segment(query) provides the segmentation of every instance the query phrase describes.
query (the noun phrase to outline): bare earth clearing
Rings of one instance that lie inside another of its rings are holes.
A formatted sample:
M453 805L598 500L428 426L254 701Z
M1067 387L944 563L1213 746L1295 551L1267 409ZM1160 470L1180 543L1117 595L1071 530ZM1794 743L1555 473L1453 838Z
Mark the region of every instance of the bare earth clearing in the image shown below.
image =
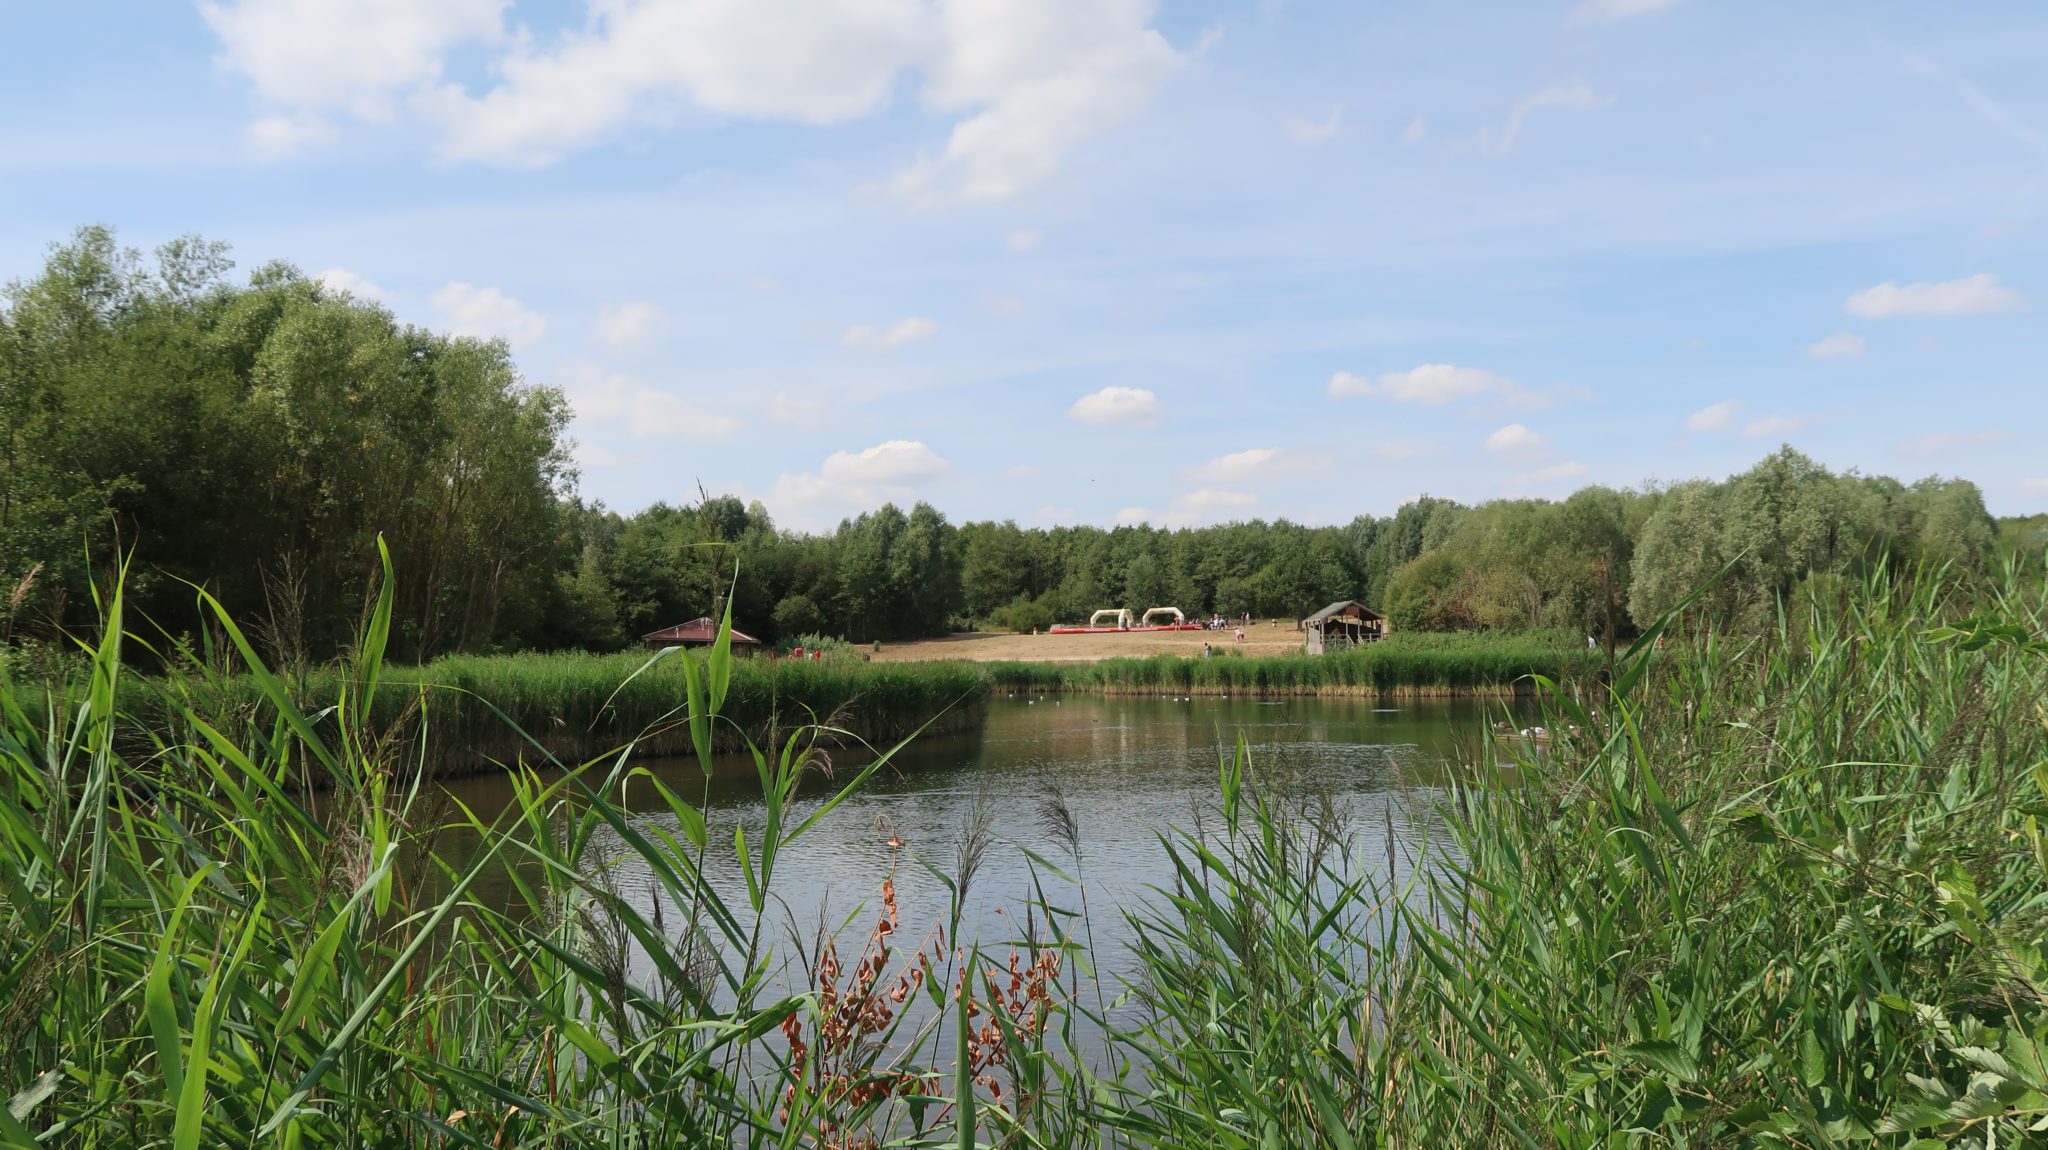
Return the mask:
M882 643L881 653L873 656L877 661L925 661L951 659L975 661L1090 662L1117 657L1143 657L1167 653L1198 658L1205 642L1213 645L1220 654L1236 650L1248 655L1279 655L1300 653L1303 645L1303 635L1287 622L1277 628L1262 620L1246 630L1245 642L1236 643L1233 631L1134 632L1072 635L989 633L960 633L940 639Z

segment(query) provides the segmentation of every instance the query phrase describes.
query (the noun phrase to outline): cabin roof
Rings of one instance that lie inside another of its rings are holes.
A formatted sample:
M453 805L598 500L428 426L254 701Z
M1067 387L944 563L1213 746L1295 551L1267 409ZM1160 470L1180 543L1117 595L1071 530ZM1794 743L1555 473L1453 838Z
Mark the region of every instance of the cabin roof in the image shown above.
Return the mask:
M642 635L643 642L692 643L713 643L717 638L718 624L707 616ZM731 641L735 644L758 644L759 640L735 628L731 633Z
M1340 616L1365 620L1381 620L1385 618L1382 614L1356 601L1346 601L1335 602L1307 617L1304 623L1316 623Z

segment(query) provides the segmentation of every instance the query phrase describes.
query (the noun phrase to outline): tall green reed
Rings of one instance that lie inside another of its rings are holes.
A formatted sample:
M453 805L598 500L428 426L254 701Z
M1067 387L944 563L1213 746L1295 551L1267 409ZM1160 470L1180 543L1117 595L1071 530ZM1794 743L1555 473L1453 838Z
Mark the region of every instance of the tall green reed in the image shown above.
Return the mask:
M1039 890L1015 939L961 938L962 908L998 827L968 827L957 859L923 859L952 891L952 914L911 945L887 883L866 932L817 938L799 958L764 928L787 849L894 754L808 798L799 790L831 728L814 720L760 742L729 715L741 680L728 646L647 658L609 685L621 699L662 675L678 680L637 719L708 763L720 746L740 744L760 783L761 817L723 837L693 799L637 764L631 735L602 757L566 763L493 711L528 751L505 813L441 808L410 724L437 722L437 694L381 664L389 598L374 604L352 665L307 706L208 600L262 705L232 735L187 705L174 726L135 723L122 712L120 589L76 682L0 692L0 916L0 1145L748 1146L2006 1146L2041 1140L2048 1115L2048 673L2040 592L2013 584L1971 597L1932 571L1878 576L1830 601L1794 600L1757 633L1652 631L1603 679L1540 680L1554 742L1492 745L1453 784L1414 796L1411 819L1438 832L1413 858L1371 857L1337 797L1267 769L1243 749L1222 759L1214 804L1158 840L1176 879L1127 914L1128 955L1101 947L1086 900L1083 837L1047 798L1067 858L1032 857L1034 874L1078 883L1080 907ZM627 814L626 788L658 794L661 818ZM715 863L743 876L737 895L712 880ZM444 830L481 845L443 849Z

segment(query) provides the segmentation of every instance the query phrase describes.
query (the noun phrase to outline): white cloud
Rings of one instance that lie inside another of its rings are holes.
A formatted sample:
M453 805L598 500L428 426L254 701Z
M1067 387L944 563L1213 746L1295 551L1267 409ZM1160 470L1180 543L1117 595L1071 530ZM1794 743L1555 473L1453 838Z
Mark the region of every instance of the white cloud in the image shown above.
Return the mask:
M1041 232L1033 230L1018 230L1010 232L1006 239L1007 248L1014 253L1026 253L1037 250L1042 244L1044 238Z
M1827 336L1805 348L1808 355L1814 358L1854 358L1862 356L1867 348L1864 339L1855 333L1841 332Z
M1503 426L1487 436L1484 443L1486 450L1496 452L1525 451L1536 449L1545 445L1546 439L1519 422Z
M1204 488L1178 496L1172 502L1164 519L1166 526L1198 526L1233 518L1257 504L1256 496L1246 492Z
M1902 316L1957 316L1992 314L2015 311L2024 306L2026 300L2018 293L2000 285L1992 274L1978 274L1961 279L1936 283L1918 282L1901 285L1889 281L1853 295L1846 301L1845 310L1854 315L1866 318L1888 318Z
M934 320L913 315L884 328L860 323L848 328L841 338L842 345L852 349L892 351L928 339L937 334L939 326Z
M364 300L382 300L386 294L383 288L366 278L346 269L335 267L322 272L314 278L324 287L333 293L342 293Z
M1574 10L1571 17L1572 21L1613 21L1652 13L1675 7L1679 0L1583 0Z
M891 440L855 453L839 451L826 458L820 469L821 478L834 483L901 488L915 486L943 476L950 471L950 463L920 441Z
M942 0L938 6L940 50L927 70L922 102L943 113L978 112L955 124L943 153L920 160L891 181L892 191L914 202L1001 200L1049 176L1075 145L1139 112L1183 58L1149 25L1154 0Z
M322 142L332 137L333 129L323 118L308 114L277 114L260 117L249 124L245 132L251 150L261 159L276 160L295 155L309 145Z
M2037 494L2048 495L2048 477L2027 479L2020 483L2021 490L2030 494Z
M1513 482L1516 487L1544 487L1583 477L1589 473L1589 468L1582 463L1571 461L1539 469L1532 472L1516 476Z
M1154 393L1146 389L1110 386L1078 399L1068 411L1069 417L1080 422L1098 425L1114 424L1149 427L1157 424L1163 409Z
M783 473L764 497L769 506L798 525L818 527L841 511L869 509L886 502L903 502L917 497L919 489L951 475L952 464L921 441L891 440L857 452L838 451L827 457L816 473Z
M655 341L666 326L666 317L659 307L648 301L630 301L619 304L603 306L593 325L592 336L602 346L621 351L645 346Z
M1333 109L1324 120L1309 120L1297 117L1287 119L1281 127L1288 138L1297 143L1319 143L1331 140L1343 130L1342 109Z
M1140 112L1184 58L1151 25L1156 0L591 0L582 26L545 39L505 28L511 0L202 0L200 10L220 43L220 66L246 78L265 112L251 140L269 154L283 154L312 138L333 111L380 123L406 111L436 125L444 158L518 166L536 166L670 115L678 104L733 117L829 125L877 113L903 90L953 122L942 148L899 171L889 186L918 203L1003 199L1052 174L1075 146ZM445 79L450 54L482 47L488 83L475 88Z
M546 330L546 318L496 287L481 287L465 282L450 282L430 298L450 334L487 339L502 338L514 345L530 344L540 339Z
M217 64L247 77L258 96L268 104L296 110L345 109L366 120L391 116L395 98L402 93L440 77L446 52L461 42L500 39L504 34L502 17L511 0L202 0L198 9L222 45Z
M1048 505L1037 508L1030 516L1030 520L1035 526L1049 527L1065 523L1071 523L1076 519L1077 511L1074 507L1061 507Z
M1688 429L1697 432L1716 432L1728 429L1741 405L1731 401L1723 401L1699 410L1687 417L1686 424Z
M728 439L743 426L738 419L716 412L671 391L645 385L634 377L585 368L578 373L568 395L579 422L613 426L636 439L682 436L711 440Z
M1412 146L1420 143L1427 138L1429 131L1428 124L1423 116L1417 115L1409 123L1400 134L1399 141L1403 146Z
M1182 471L1180 476L1185 483L1242 483L1269 476L1295 462L1290 456L1276 449L1258 448L1227 454L1208 461L1200 466Z
M1920 456L1933 455L1969 448L1990 446L2010 440L2014 436L2011 431L2003 429L1989 429L1975 432L1937 432L1920 436L1899 445L1899 450L1904 454Z
M582 26L545 38L505 27L511 0L202 0L201 11L220 43L220 65L246 78L265 113L254 142L274 155L300 145L330 112L378 123L406 112L436 126L444 158L516 166L541 165L645 125L662 123L679 105L729 117L831 125L878 113L905 91L952 123L942 146L899 171L888 186L918 203L1003 199L1051 175L1076 146L1140 112L1184 58L1151 25L1156 0L590 0ZM484 48L481 86L446 78L452 53Z
M1344 371L1336 372L1325 387L1330 397L1379 396L1398 402L1437 406L1467 400L1494 399L1507 406L1527 408L1546 407L1564 397L1584 399L1591 395L1583 389L1554 389L1536 392L1508 378L1482 369L1458 367L1446 364L1424 364L1408 371L1384 373L1376 380Z
M1524 97L1516 103L1503 125L1497 130L1489 128L1482 131L1480 143L1484 150L1500 153L1512 150L1531 115L1541 110L1588 111L1605 107L1612 103L1612 98L1598 93L1582 80L1548 86Z
M1149 510L1141 506L1131 506L1119 510L1113 518L1113 526L1137 526L1144 525L1150 522L1151 516Z
M1805 417L1768 416L1751 422L1743 427L1742 434L1747 437L1754 438L1779 437L1795 434L1805 428L1811 422Z

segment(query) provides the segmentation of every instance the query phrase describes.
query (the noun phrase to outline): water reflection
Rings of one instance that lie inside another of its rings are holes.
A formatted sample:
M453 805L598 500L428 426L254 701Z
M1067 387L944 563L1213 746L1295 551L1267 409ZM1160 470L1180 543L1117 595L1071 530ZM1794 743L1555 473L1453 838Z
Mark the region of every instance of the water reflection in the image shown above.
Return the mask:
M823 930L841 934L856 950L877 908L881 882L893 875L900 914L898 942L912 946L946 921L951 895L926 866L952 875L963 831L979 812L994 837L967 897L962 935L992 945L1020 939L1025 909L1041 895L1064 907L1080 905L1075 884L1033 861L1033 853L1085 882L1097 945L1113 963L1127 935L1122 914L1172 879L1157 835L1197 825L1217 797L1219 758L1243 739L1259 771L1270 779L1329 795L1356 857L1399 882L1424 856L1435 831L1434 798L1448 759L1470 753L1499 704L1437 699L1392 706L1373 700L1050 697L995 700L980 731L920 740L781 855L764 929L793 957ZM645 761L676 792L703 801L710 828L710 876L731 906L745 906L745 881L731 848L735 825L757 832L764 814L751 764L734 758L707 781L692 760ZM652 916L655 886L644 864L613 839L597 843L619 892ZM485 816L511 801L510 784L502 775L450 782L450 794ZM651 787L625 796L638 818L679 831ZM1055 792L1071 814L1077 850L1071 850L1045 809ZM836 788L821 777L808 784L791 823L802 819ZM834 773L842 780L865 763L865 754L839 750Z

